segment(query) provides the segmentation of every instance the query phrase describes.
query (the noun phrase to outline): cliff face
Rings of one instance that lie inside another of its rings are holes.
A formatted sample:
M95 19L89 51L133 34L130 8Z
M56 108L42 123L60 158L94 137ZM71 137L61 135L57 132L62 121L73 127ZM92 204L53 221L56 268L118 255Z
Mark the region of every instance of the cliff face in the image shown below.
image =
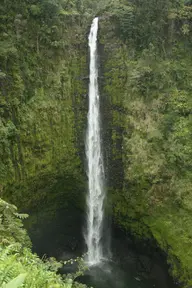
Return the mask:
M0 193L2 198L16 205L20 211L26 211L31 215L26 224L30 228L32 241L44 234L48 237L54 236L55 222L60 222L60 234L62 230L62 225L66 227L66 234L72 235L76 228L76 234L82 235L81 211L84 207L84 195L86 188L84 165L84 134L86 122L87 104L88 71L87 58L87 34L92 19L88 16L82 17L80 13L69 7L62 1L44 1L40 3L35 1L31 2L21 1L15 4L10 1L5 1L0 5L1 15L1 22L0 26L2 38L0 48L0 59L1 65L0 80ZM44 228L49 225L50 234L46 235ZM66 236L66 242L69 242Z
M191 34L183 34L183 22L186 23L186 14L180 11L179 17L175 15L172 23L164 28L164 33L168 33L168 40L164 39L163 53L153 40L144 49L132 42L132 38L125 39L121 32L123 20L119 22L119 13L113 11L104 15L100 22L100 30L101 76L102 96L107 104L103 109L106 114L106 122L104 130L104 137L110 144L106 152L107 163L109 163L109 194L112 200L114 221L127 231L131 231L135 237L149 241L155 241L168 256L168 261L172 275L185 287L191 287L192 273L191 234L191 200L190 184L192 180L191 165L192 148L191 129L191 86L190 82L191 72L191 57L189 51L191 44ZM190 13L191 9L185 7L185 13Z
M112 201L114 221L122 228L132 233L138 238L148 240L154 239L161 248L167 253L172 275L180 280L184 287L190 287L192 279L191 221L191 184L192 178L191 99L191 11L190 7L177 10L165 9L167 15L159 15L157 11L146 15L146 6L153 11L143 0L145 10L120 5L112 6L104 13L100 20L99 40L100 82L103 143L105 158L109 201ZM33 230L48 237L44 219L51 227L53 218L58 219L61 231L66 227L80 236L82 224L81 211L84 205L84 194L86 186L84 167L84 140L87 110L88 60L87 34L91 20L70 9L65 10L52 2L42 0L42 5L21 2L19 6L5 0L4 6L0 4L1 14L1 31L0 60L1 64L0 77L0 184L1 197L17 205L20 210L32 212L27 225ZM67 231L61 240L65 242ZM49 231L54 235L55 227ZM73 243L70 237L68 243ZM148 21L149 15L152 22Z
M87 53L86 32L87 26L86 18L82 24L80 15L60 10L49 15L50 10L56 7L48 7L26 4L9 6L8 2L1 7L4 13L9 12L2 19L1 29L3 37L1 43L0 57L2 65L0 75L1 92L0 99L0 111L1 115L0 126L1 141L0 146L1 156L0 170L1 194L24 210L36 205L36 200L41 201L46 198L46 190L53 190L59 177L67 178L69 193L76 193L82 184L83 174L80 160L83 140L82 132L85 124L84 117L86 109L87 77Z

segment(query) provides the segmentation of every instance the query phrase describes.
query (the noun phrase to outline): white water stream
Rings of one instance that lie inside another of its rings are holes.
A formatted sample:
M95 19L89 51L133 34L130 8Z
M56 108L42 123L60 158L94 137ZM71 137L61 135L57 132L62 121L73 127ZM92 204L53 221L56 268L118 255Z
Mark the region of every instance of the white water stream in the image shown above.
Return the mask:
M103 205L105 197L104 184L104 168L102 151L101 146L100 119L100 103L98 85L97 49L98 18L94 18L89 35L90 59L90 72L89 95L89 101L88 124L86 142L86 154L88 166L88 184L87 207L87 228L85 236L85 240L87 245L88 254L87 259L89 265L95 265L101 262L104 256L103 248L101 242L103 231L104 209Z

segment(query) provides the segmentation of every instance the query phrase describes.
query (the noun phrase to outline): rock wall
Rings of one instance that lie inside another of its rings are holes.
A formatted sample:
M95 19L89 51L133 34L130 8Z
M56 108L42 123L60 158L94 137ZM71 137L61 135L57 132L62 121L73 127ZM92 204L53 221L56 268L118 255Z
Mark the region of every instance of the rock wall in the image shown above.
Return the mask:
M151 42L144 50L137 51L137 47L122 38L113 14L105 13L100 22L100 34L99 38L101 59L101 94L103 98L104 131L106 162L108 166L109 184L109 197L112 202L114 222L125 230L132 233L136 239L141 239L150 245L155 242L166 254L172 275L185 287L190 287L192 278L191 261L192 257L190 249L191 235L189 228L191 222L190 217L191 210L189 198L186 199L191 176L189 172L189 165L191 138L189 131L191 123L189 112L191 106L189 81L190 75L190 60L182 50L182 37L176 40L177 50L174 50L169 42L168 52L166 56L161 54ZM182 61L185 65L185 73L182 67ZM184 48L189 49L190 41ZM181 77L179 81L174 71ZM178 62L178 56L181 62Z
M30 218L25 222L28 228L35 247L42 253L50 251L49 247L45 252L44 248L43 233L50 239L50 247L56 239L55 228L58 224L58 234L63 232L63 226L67 235L63 241L68 246L70 242L70 237L74 238L73 231L81 240L82 236L83 217L82 213L85 204L86 180L84 165L84 139L86 123L88 78L87 35L92 18L89 14L83 18L79 12L62 10L59 2L28 3L22 0L19 5L7 2L0 7L5 15L1 20L1 31L2 37L0 53L1 70L0 75L0 186L0 197L16 205L20 211L30 213ZM44 227L49 227L49 233L45 234ZM37 247L38 241L41 241L42 249Z

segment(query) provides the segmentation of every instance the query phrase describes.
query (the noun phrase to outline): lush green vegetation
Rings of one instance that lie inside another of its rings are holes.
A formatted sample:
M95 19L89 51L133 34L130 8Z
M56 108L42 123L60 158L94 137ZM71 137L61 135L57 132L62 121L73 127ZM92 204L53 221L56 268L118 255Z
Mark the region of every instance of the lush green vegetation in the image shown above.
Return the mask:
M1 98L0 108L1 118L0 127L1 142L0 151L1 155L0 178L2 186L8 183L17 182L36 177L39 171L45 174L62 171L69 174L78 170L79 160L76 154L74 126L74 112L72 106L73 101L78 103L78 95L86 89L73 77L80 77L86 67L84 58L85 52L76 51L76 47L81 43L81 34L82 28L81 17L76 9L66 1L33 1L20 1L14 4L10 1L2 1L0 5L1 17L1 23L0 27L1 37L0 61L1 65ZM77 100L72 98L73 93L77 93ZM72 24L74 28L73 33L69 31ZM79 60L83 65L76 67ZM80 35L78 39L72 35ZM67 137L59 137L60 133ZM61 167L64 161L66 167ZM69 50L68 46L75 48ZM71 168L71 158L73 164Z
M0 33L1 37L0 50L0 88L0 191L3 198L16 205L23 211L30 211L36 215L36 211L46 209L45 218L52 217L57 209L61 208L62 202L64 207L68 207L72 201L75 207L82 208L84 185L84 175L80 158L82 153L83 137L79 138L84 126L85 109L86 81L80 80L87 75L86 59L87 55L85 32L89 23L89 13L82 18L83 11L79 5L79 1L21 1L14 2L10 1L0 1Z
M192 97L192 56L191 52L192 46L192 1L172 0L116 0L110 1L70 0L16 1L2 0L0 4L0 142L0 195L24 211L33 210L35 217L38 209L45 218L53 218L58 209L67 209L72 205L82 210L84 201L85 177L82 164L84 144L83 134L86 121L88 67L87 62L87 34L92 17L99 11L101 15L99 42L105 47L101 50L102 70L102 94L106 99L105 114L109 124L108 135L109 151L105 153L111 156L109 168L111 175L110 187L112 192L114 218L119 225L140 238L155 239L158 245L167 253L171 273L185 287L192 286L192 235L191 231L192 197L191 187L192 179ZM29 239L22 227L21 218L26 216L18 214L13 206L1 201L0 208L1 217L0 234L0 285L4 285L19 275L14 281L24 282L25 287L48 287L47 278L51 287L71 287L55 273L59 264L52 260L42 261L31 253ZM30 218L29 225L37 220Z
M24 219L28 216L25 214L19 214L16 207L0 199L0 286L6 288L29 287L29 288L42 287L58 288L61 287L66 288L77 287L82 288L86 286L74 282L75 278L83 274L85 267L82 259L75 259L78 263L78 271L72 275L64 275L63 278L55 272L65 264L57 261L53 258L41 260L39 257L31 252L31 243L29 238L23 227L22 219ZM73 264L73 259L69 261Z
M192 193L191 187L192 179L192 119L191 115L192 107L192 88L191 84L192 58L191 54L192 44L192 28L191 24L192 10L189 2L187 6L181 1L151 1L122 1L109 6L106 16L110 20L103 20L101 43L105 44L104 62L105 78L104 93L111 96L111 102L114 108L112 114L113 154L117 157L121 157L124 167L124 188L118 187L113 191L114 203L114 213L117 222L140 238L154 238L162 249L167 252L172 275L182 283L184 287L191 287L192 279L192 264L191 235ZM117 149L120 137L122 141L121 148ZM108 28L110 36L105 34ZM123 156L120 152L123 147ZM104 27L108 21L107 29Z
M3 0L0 4L0 113L0 190L1 196L18 206L20 210L33 212L33 217L27 220L30 227L37 222L37 211L41 210L44 223L55 216L57 209L67 209L71 205L82 209L84 183L80 157L81 152L79 148L84 140L79 139L79 135L83 128L83 111L85 99L82 95L86 94L86 83L80 80L87 74L86 59L86 40L85 35L91 13L87 13L82 21L82 13L84 13L84 1L48 1L11 1ZM73 281L74 276L65 281L55 273L61 265L54 260L41 261L37 256L32 254L28 237L22 227L22 223L19 218L26 217L17 213L15 207L0 200L0 287L17 287L16 283L24 283L24 287L72 287L76 287Z

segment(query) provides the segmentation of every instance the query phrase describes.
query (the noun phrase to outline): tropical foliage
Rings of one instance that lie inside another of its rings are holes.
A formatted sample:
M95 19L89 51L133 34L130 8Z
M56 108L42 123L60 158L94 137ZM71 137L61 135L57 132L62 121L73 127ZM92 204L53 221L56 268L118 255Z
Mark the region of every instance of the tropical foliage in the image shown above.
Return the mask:
M0 142L0 193L24 211L41 209L44 203L51 217L59 207L63 209L72 203L76 206L83 206L84 176L80 159L84 157L83 131L85 127L87 82L87 33L93 16L99 11L101 16L99 38L103 62L102 94L110 104L104 108L110 123L107 132L111 142L106 154L111 156L109 168L111 175L110 187L113 192L113 214L117 223L138 237L148 239L154 239L167 254L171 272L185 287L191 287L192 271L191 231L192 197L191 185L192 181L192 119L191 115L192 107L191 95L192 61L191 51L192 47L192 0L129 0L98 1L82 0L63 0L21 1L2 0L0 4ZM43 261L31 252L29 239L23 227L22 221L27 215L17 213L16 207L0 200L0 250L0 283L6 287L21 285L25 287L70 287L71 283L64 281L54 272L61 266L54 259Z
M68 288L74 287L78 288L82 288L86 286L74 282L75 278L81 275L85 269L85 266L81 258L74 260L79 263L77 272L71 275L64 275L64 278L57 274L58 269L62 267L64 263L58 262L53 258L41 260L37 255L31 253L31 243L27 234L23 227L22 220L26 218L27 214L19 214L16 207L0 199L0 287L5 288L27 287L30 288L42 287L59 288L59 287ZM73 259L67 262L73 263Z
M104 62L105 80L103 93L110 97L112 110L111 114L112 120L111 124L113 145L111 154L113 158L111 166L123 165L122 173L123 189L122 182L114 182L115 176L115 167L111 180L113 192L114 213L116 221L127 230L131 231L137 238L154 239L158 244L168 255L168 260L172 274L185 287L190 287L192 279L192 266L191 235L192 192L191 188L192 178L192 119L191 115L192 107L191 65L192 33L191 21L192 17L192 8L190 4L184 5L183 1L151 1L115 1L109 5L104 22L101 29L102 33L101 42L105 43ZM107 28L109 32L107 36Z

